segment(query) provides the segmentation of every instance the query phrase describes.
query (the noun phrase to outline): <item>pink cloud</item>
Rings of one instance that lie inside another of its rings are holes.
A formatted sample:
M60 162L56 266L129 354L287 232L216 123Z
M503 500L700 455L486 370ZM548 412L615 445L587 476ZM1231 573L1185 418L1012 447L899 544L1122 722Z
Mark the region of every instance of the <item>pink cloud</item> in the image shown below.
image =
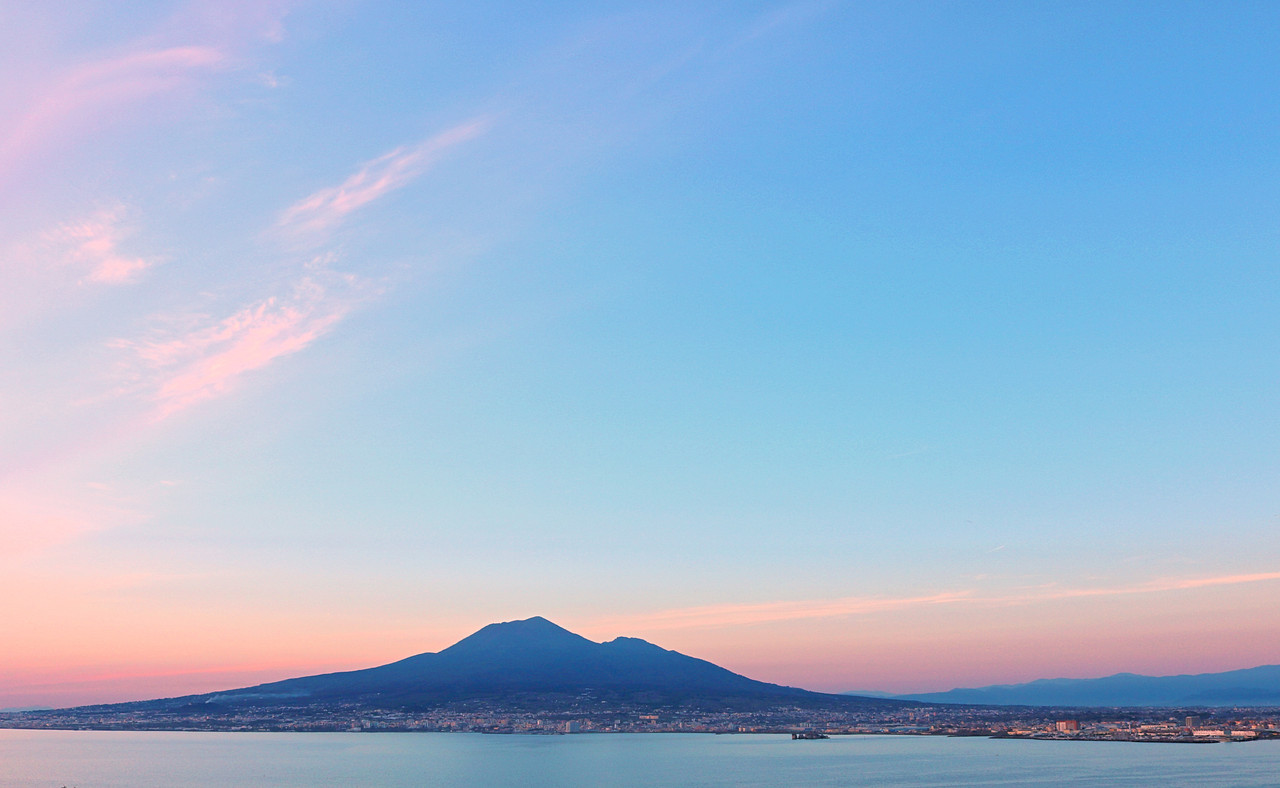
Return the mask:
M747 625L778 621L844 616L912 607L941 605L969 601L970 592L946 592L930 595L896 598L874 597L848 597L832 599L770 602L750 604L735 604L681 608L633 616L613 618L591 624L593 628L632 627L662 630Z
M202 79L212 72L243 63L252 43L278 42L284 38L284 20L297 0L222 0L216 3L198 2L185 3L165 21L156 26L150 34L124 45L111 55L65 67L58 64L30 63L27 73L13 79L27 85L25 102L10 103L13 110L8 122L0 115L0 176L71 139L90 136L122 118L147 118L144 112L120 110L200 85Z
M356 299L332 296L313 276L299 281L290 297L268 297L211 324L190 329L179 335L138 341L118 340L112 346L132 352L144 369L134 387L146 390L159 407L157 418L164 418L194 404L221 395L246 373L265 367L277 359L300 351L333 328L354 306Z
M322 234L336 227L348 214L381 197L406 185L422 174L448 150L474 138L486 131L489 125L486 119L474 119L450 129L415 145L398 148L363 165L340 185L319 190L290 207L279 217L278 226L284 231L297 235Z
M58 262L63 265L71 264L87 268L85 279L98 283L119 284L134 280L140 273L153 265L154 261L122 253L119 246L132 232L123 223L123 207L99 212L79 222L65 224L47 235L47 240L57 248L61 258Z
M9 129L0 129L0 173L46 147L55 138L96 131L102 127L104 111L173 91L191 84L194 75L212 70L224 64L227 57L218 49L206 46L178 46L169 48L134 51L116 57L94 61L72 69L39 92L39 98Z
M1233 585L1280 580L1280 572L1241 574L1202 578L1178 579L1161 579L1137 585L1107 588L1085 589L1067 589L1055 590L1052 586L1037 590L1026 596L1009 597L1007 601L1015 602L1088 597L1116 596L1188 590L1217 586Z
M983 595L970 590L940 592L935 594L905 597L852 597L690 607L597 620L588 624L594 629L625 630L629 628L663 630L755 625L765 623L861 615L885 611L948 605L999 607L1014 605L1031 605L1058 600L1121 596L1194 590L1202 588L1267 582L1280 580L1280 571L1207 577L1162 579L1129 586L1072 589L1042 586L1011 595Z

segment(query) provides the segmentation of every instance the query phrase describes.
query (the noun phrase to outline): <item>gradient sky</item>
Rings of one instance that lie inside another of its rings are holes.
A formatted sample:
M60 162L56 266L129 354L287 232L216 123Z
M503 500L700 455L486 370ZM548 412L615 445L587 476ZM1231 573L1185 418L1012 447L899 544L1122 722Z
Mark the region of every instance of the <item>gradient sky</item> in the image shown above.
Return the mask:
M444 647L489 622L543 615L594 640L636 635L765 680L824 690L922 691L1059 676L1217 671L1280 661L1280 5L1273 3L271 2L0 3L0 707L141 699L380 663Z

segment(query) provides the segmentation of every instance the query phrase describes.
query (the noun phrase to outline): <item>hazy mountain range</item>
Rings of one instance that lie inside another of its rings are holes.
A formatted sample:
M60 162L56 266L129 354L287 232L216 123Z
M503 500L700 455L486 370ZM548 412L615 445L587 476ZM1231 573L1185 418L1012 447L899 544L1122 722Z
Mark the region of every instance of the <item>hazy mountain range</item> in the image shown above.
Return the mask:
M724 710L745 710L785 704L812 708L901 707L905 702L814 692L752 680L711 663L662 648L641 639L622 637L600 644L573 633L539 616L525 620L491 624L440 652L419 654L393 663L367 669L303 677L222 692L88 708L176 711L197 708L218 714L238 707L347 705L386 709L423 709L475 701L496 701L513 708L548 708L573 701L586 693L601 702L641 705L675 705Z
M954 689L943 692L897 695L875 692L857 692L852 694L936 703L978 705L1173 707L1186 706L1280 706L1280 664L1224 672L1189 675L1153 676L1123 673L1096 679L1045 679L1019 684Z

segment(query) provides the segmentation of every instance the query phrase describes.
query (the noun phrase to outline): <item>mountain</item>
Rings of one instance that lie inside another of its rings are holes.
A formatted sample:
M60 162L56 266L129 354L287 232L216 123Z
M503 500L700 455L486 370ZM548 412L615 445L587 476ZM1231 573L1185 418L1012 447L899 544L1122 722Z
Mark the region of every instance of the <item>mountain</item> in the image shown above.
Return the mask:
M662 648L639 638L621 637L599 644L573 633L541 617L490 625L437 653L424 653L379 667L296 678L217 693L113 705L108 708L167 711L201 709L211 712L231 711L238 707L315 706L417 710L484 700L517 708L544 708L572 701L586 693L602 702L648 705L676 705L725 710L752 709L785 704L815 708L850 708L859 705L889 708L905 705L902 701L824 694L752 680L711 663Z
M1232 671L1191 675L1153 676L1123 673L1096 679L1044 679L1022 684L989 686L980 688L954 689L943 692L890 696L925 702L982 705L1174 707L1217 706L1280 706L1280 664Z

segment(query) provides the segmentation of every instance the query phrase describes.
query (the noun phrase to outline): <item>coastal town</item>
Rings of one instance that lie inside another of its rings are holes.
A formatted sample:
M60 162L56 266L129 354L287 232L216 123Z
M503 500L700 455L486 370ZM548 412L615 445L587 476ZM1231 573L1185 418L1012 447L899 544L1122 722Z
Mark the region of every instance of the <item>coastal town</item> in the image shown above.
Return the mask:
M387 732L464 732L500 734L658 733L883 735L955 736L1055 740L1190 743L1249 742L1280 739L1280 708L1155 709L1121 708L1113 709L934 705L895 709L817 711L790 705L750 711L718 712L692 709L615 705L604 708L587 694L554 710L515 709L497 702L473 701L425 711L374 710L352 704L286 707L250 707L228 710L165 712L95 707L0 714L0 728L89 730L316 731Z

